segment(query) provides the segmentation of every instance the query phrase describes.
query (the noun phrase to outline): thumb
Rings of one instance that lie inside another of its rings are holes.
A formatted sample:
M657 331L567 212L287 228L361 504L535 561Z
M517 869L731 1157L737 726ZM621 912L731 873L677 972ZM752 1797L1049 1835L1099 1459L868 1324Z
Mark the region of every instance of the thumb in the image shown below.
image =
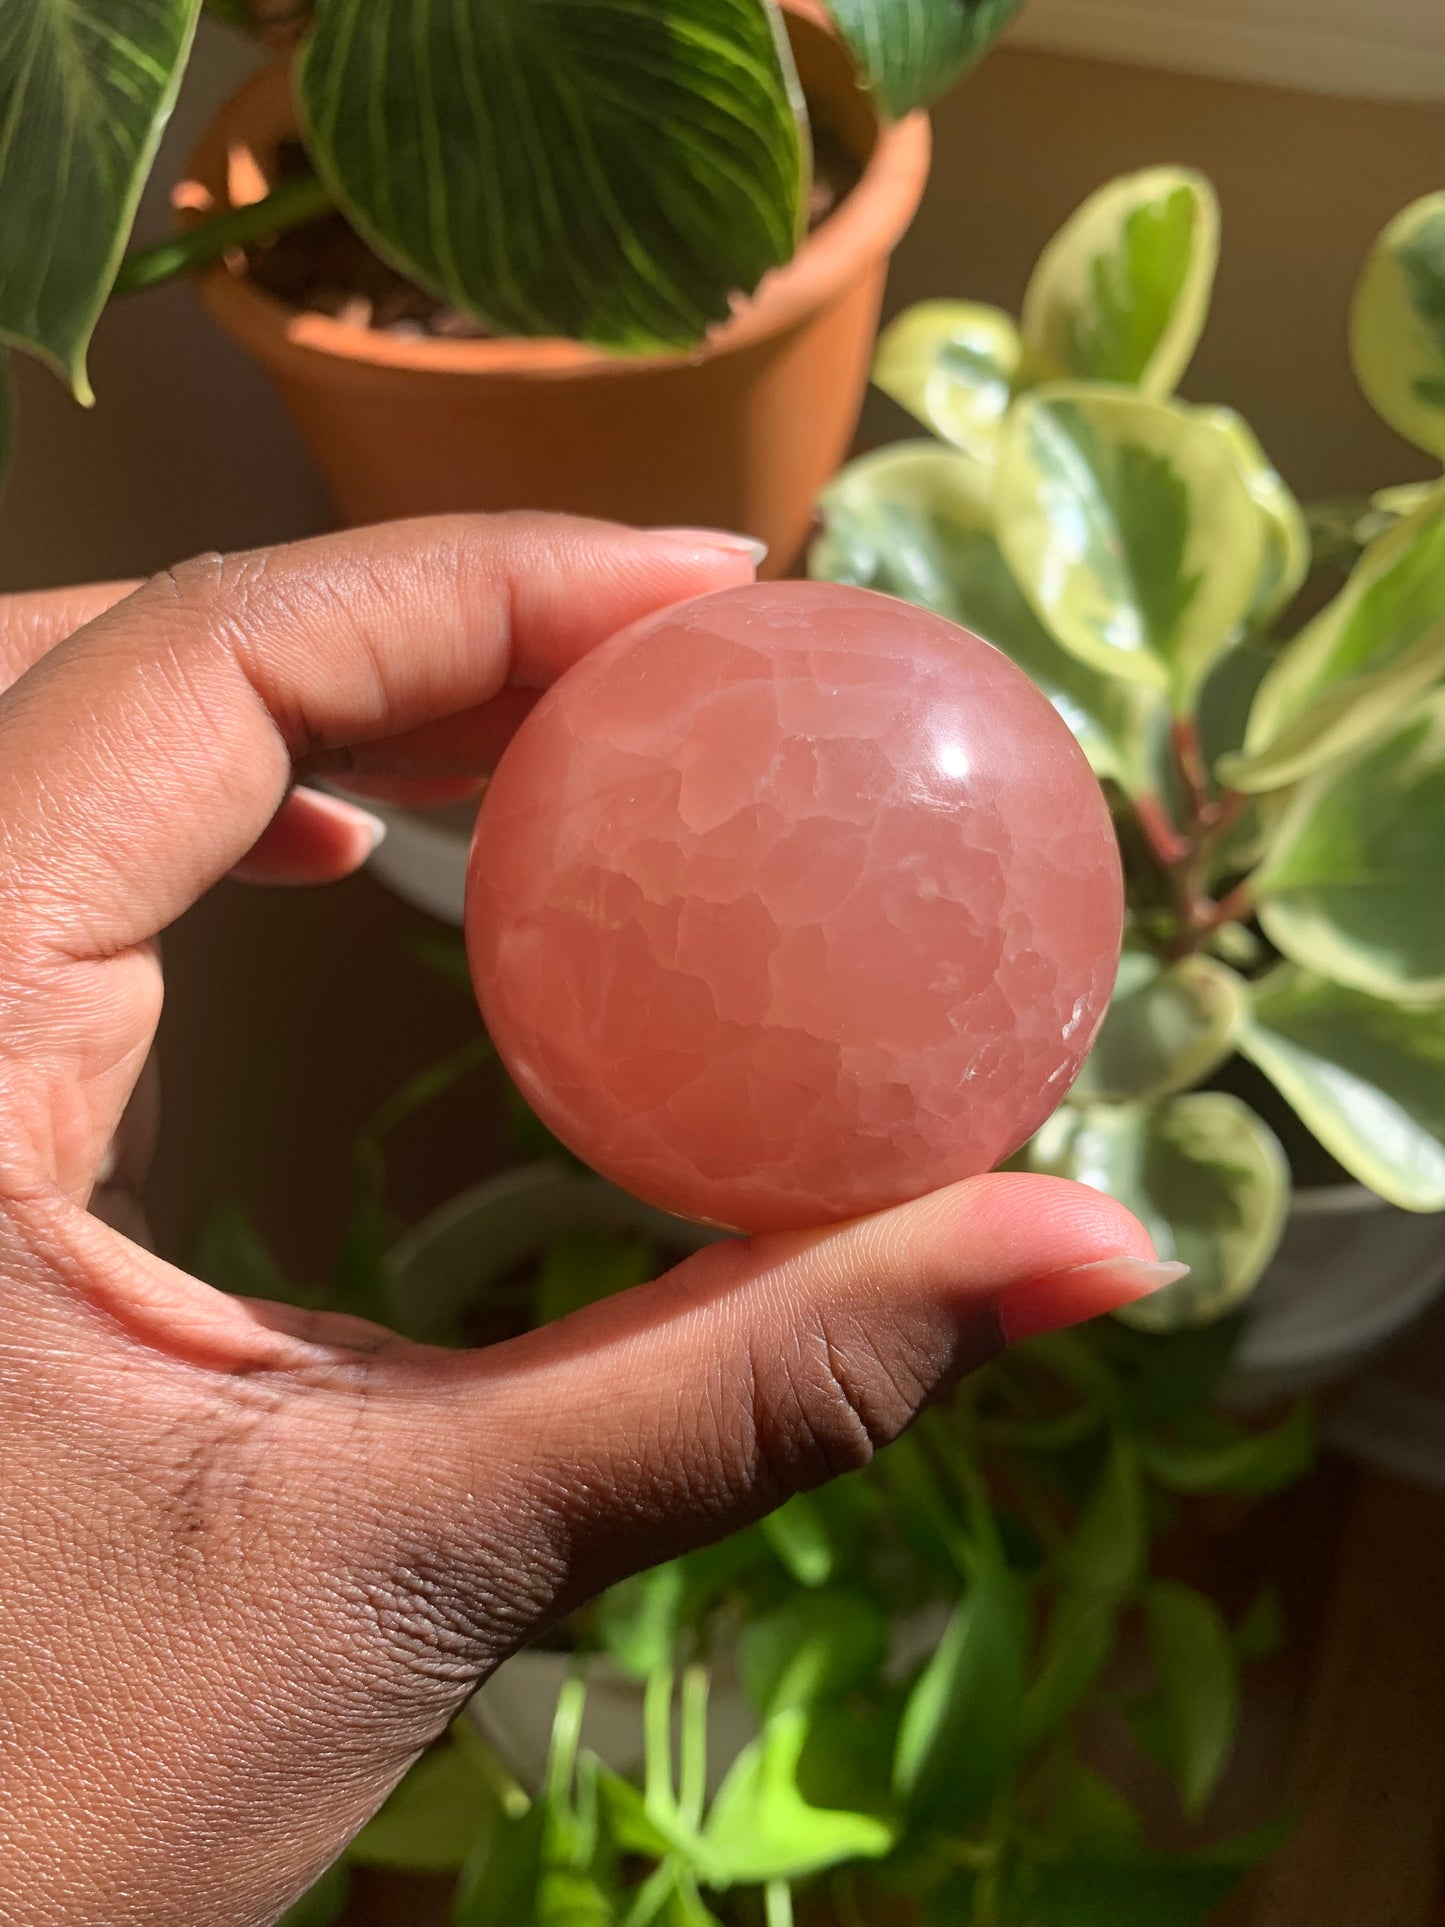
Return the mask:
M526 1600L509 1602L536 1628L621 1576L747 1525L790 1495L866 1463L939 1393L1012 1342L1115 1309L1180 1276L1186 1267L1158 1264L1145 1230L1112 1198L1060 1179L999 1173L958 1184L917 1202L823 1231L717 1243L658 1280L504 1345L449 1360L441 1396L419 1401L404 1358L392 1411L409 1453L425 1456L441 1547L429 1548L429 1570L454 1574L457 1609L468 1623L497 1573L498 1492L510 1495L502 1532L510 1580L526 1584ZM434 1391L438 1369L433 1356L425 1371Z

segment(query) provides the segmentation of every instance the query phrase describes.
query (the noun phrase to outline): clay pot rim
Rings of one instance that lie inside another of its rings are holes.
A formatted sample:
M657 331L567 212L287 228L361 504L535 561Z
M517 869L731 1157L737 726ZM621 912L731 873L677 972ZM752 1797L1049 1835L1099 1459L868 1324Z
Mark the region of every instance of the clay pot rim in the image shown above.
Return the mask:
M874 145L855 186L835 211L803 243L792 260L766 277L757 294L695 350L649 356L614 355L570 340L515 338L472 340L398 336L294 308L259 287L245 272L219 263L197 278L202 301L231 333L276 353L350 364L356 369L391 369L441 375L598 379L687 367L720 355L737 352L800 323L838 296L864 268L890 255L913 218L927 177L932 151L928 115L918 111L895 123L882 122L861 86L857 91L875 121ZM228 156L272 140L290 101L286 68L271 65L251 78L212 119L198 142L176 194L177 205L196 207L200 195L227 201ZM807 19L806 0L797 10Z

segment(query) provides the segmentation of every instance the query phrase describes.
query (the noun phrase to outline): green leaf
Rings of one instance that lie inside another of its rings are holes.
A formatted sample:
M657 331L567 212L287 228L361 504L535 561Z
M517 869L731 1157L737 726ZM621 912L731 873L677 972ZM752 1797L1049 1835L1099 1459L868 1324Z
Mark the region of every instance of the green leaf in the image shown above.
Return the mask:
M1184 1494L1218 1493L1263 1496L1285 1489L1303 1477L1313 1464L1316 1446L1316 1427L1310 1406L1300 1402L1278 1426L1217 1441L1187 1442L1141 1437L1137 1447L1142 1467L1153 1479L1170 1490Z
M197 1233L190 1265L197 1275L220 1291L266 1301L294 1302L299 1295L288 1283L254 1219L241 1205L229 1201L210 1210Z
M867 80L889 114L898 116L936 100L977 65L1019 9L1023 0L828 0L829 10Z
M1238 1668L1229 1628L1213 1602L1187 1585L1165 1580L1152 1583L1142 1597L1152 1663L1158 1689L1167 1762L1179 1788L1186 1815L1197 1819L1209 1802L1229 1761L1239 1721Z
M797 1595L749 1622L741 1634L739 1653L742 1674L750 1700L764 1720L784 1710L810 1707L819 1701L840 1696L877 1678L887 1647L887 1620L881 1608L865 1595L854 1592L816 1591Z
M176 98L199 12L199 0L11 0L0 12L0 205L5 211L5 244L0 253L0 339L38 354L57 371L83 403L93 399L86 371L87 348L120 262L160 137Z
M1255 1285L1279 1242L1289 1198L1289 1167L1277 1139L1247 1105L1227 1094L1193 1092L1154 1105L1064 1104L1031 1141L1028 1168L1085 1182L1126 1204L1147 1228L1161 1257L1189 1263L1192 1274L1128 1308L1120 1317L1143 1330L1160 1332L1209 1323L1239 1303Z
M1235 1626L1233 1636L1236 1653L1244 1661L1268 1659L1282 1649L1287 1629L1279 1593L1273 1585L1265 1585L1255 1596Z
M1166 965L1144 952L1126 951L1121 958L1118 978L1103 1025L1074 1088L1074 1098L1151 1101L1199 1084L1230 1055L1248 1004L1245 984L1233 971L1207 957L1197 956Z
M1360 1181L1405 1210L1445 1211L1445 1005L1412 1007L1377 998L1287 964L1253 986L1250 1015L1240 1039L1240 1050L1269 1078L1331 1155Z
M1095 1852L1031 1869L1016 1876L1019 1912L1009 1918L1027 1921L1029 1927L1204 1927L1241 1878L1242 1870L1232 1865L1139 1853L1137 1857Z
M1030 608L1003 558L993 526L993 471L971 458L928 442L907 442L862 458L845 468L820 498L825 530L810 554L809 571L813 577L868 587L908 600L962 624L1000 648L1042 689L1072 728L1096 771L1136 788L1143 779L1136 757L1155 694L1101 672L1063 649Z
M1118 1610L1113 1598L1087 1585L1070 1585L1060 1590L1051 1611L1036 1672L1026 1693L1022 1724L1022 1743L1030 1752L1059 1729L1086 1698L1113 1653L1116 1638Z
M1060 1556L1060 1564L1070 1583L1119 1602L1133 1590L1143 1569L1146 1547L1146 1528L1143 1493L1136 1454L1132 1443L1121 1431L1112 1438L1102 1473L1080 1516L1075 1532Z
M690 347L771 269L791 258L799 235L805 167L796 82L778 14L758 0L441 0L427 8L379 6L372 0L322 0L296 76L308 152L346 215L384 257L425 287L506 335L563 335L626 352Z
M1417 200L1395 217L1375 243L1356 294L1351 319L1351 347L1357 378L1376 411L1406 439L1438 456L1445 456L1445 190Z
M937 1649L912 1688L906 1703L894 1758L894 1789L911 1825L957 1829L983 1811L1013 1769L1022 1724L1029 1623L1026 1599L1020 1582L1002 1564L979 1565Z
M1081 1762L1066 1755L1049 1770L1049 1799L1046 1829L1049 1847L1065 1846L1095 1852L1131 1847L1142 1838L1142 1823L1136 1810L1106 1778Z
M1219 250L1219 208L1211 185L1201 174L1175 167L1154 167L1110 181L1088 198L1043 251L1029 285L1022 310L1022 332L1029 359L1039 378L1076 377L1136 386L1155 399L1172 393L1192 357L1207 315Z
M1243 478L1230 436L1209 415L1172 402L1156 402L1120 389L1075 384L1043 389L1014 405L1002 438L995 511L1002 549L1038 616L1069 651L1108 673L1169 690L1176 709L1188 709L1211 665L1235 638L1253 606L1262 571L1263 523Z
M550 1867L543 1870L538 1882L533 1911L528 1917L529 1927L618 1927L619 1914L608 1894L591 1874L573 1867Z
M640 1679L675 1663L677 1641L687 1602L686 1577L682 1561L672 1561L619 1583L602 1596L596 1612L599 1633L608 1652L633 1677Z
M433 1749L417 1762L377 1815L361 1830L348 1851L352 1861L403 1870L440 1872L460 1870L486 1831L497 1824L500 1810L493 1785L467 1747L452 1742Z
M771 1719L761 1736L738 1755L714 1801L704 1832L698 1871L706 1884L717 1888L780 1879L794 1879L854 1860L881 1858L894 1844L895 1828L873 1814L814 1807L804 1799L798 1785L799 1764L808 1735L808 1715L797 1707Z
M760 1529L772 1550L793 1578L802 1586L819 1587L829 1584L837 1575L844 1561L821 1499L814 1493L801 1493L794 1496L760 1522Z
M1261 520L1263 544L1260 575L1250 613L1252 625L1265 629L1295 597L1308 576L1312 558L1310 531L1301 506L1269 460L1249 424L1229 408L1210 408L1197 411L1220 428L1233 449L1242 477Z
M343 1861L339 1861L326 1871L304 1896L281 1917L276 1927L330 1927L341 1920L349 1899L351 1886L350 1867Z
M880 334L871 375L876 385L942 438L986 463L996 458L1000 427L1011 400L1023 346L1012 318L996 308L961 301L933 300L910 307Z
M676 1843L649 1815L644 1795L640 1789L598 1760L596 1768L599 1817L603 1830L619 1852L636 1857L662 1859L672 1852Z
M534 1304L536 1321L542 1325L651 1279L656 1273L655 1254L646 1243L624 1241L594 1230L581 1230L563 1235L548 1248L538 1276Z
M1244 753L1221 763L1221 775L1233 786L1259 791L1288 784L1370 741L1445 673L1445 488L1437 487L1418 509L1377 538L1364 553L1342 592L1280 653L1261 684L1250 713Z
M537 1800L520 1815L508 1815L482 1836L463 1870L453 1911L453 1927L511 1927L534 1918L547 1816L546 1802Z
M1271 942L1294 963L1364 992L1403 1003L1424 1004L1445 996L1445 719L1445 688L1416 704L1408 720L1345 764L1320 771L1299 788L1252 883L1260 921Z

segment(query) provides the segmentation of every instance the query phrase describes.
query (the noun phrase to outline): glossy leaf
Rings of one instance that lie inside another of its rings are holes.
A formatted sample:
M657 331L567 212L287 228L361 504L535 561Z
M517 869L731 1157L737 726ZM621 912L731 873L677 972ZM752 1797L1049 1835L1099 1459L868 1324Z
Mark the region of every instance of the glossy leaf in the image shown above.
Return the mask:
M276 1927L332 1927L341 1920L348 1904L352 1882L350 1869L345 1861L339 1861L326 1871L304 1896L281 1917Z
M1304 512L1288 486L1273 467L1249 424L1231 408L1214 408L1198 411L1220 428L1232 447L1243 479L1261 519L1263 544L1260 575L1249 617L1256 628L1266 628L1293 599L1305 581L1311 566L1311 539Z
M1316 1429L1311 1408L1301 1401L1279 1425L1262 1430L1244 1430L1238 1437L1193 1442L1144 1437L1137 1444L1141 1463L1151 1478L1170 1490L1186 1494L1221 1493L1263 1497L1296 1483L1312 1466L1316 1445Z
M1146 1527L1142 1486L1134 1446L1126 1436L1118 1432L1112 1439L1099 1480L1082 1511L1073 1537L1062 1552L1060 1564L1073 1582L1117 1601L1125 1598L1137 1582L1143 1568L1146 1546Z
M1162 1712L1161 1733L1186 1814L1198 1818L1216 1789L1232 1750L1239 1720L1238 1668L1229 1628L1213 1602L1191 1588L1174 1581L1156 1581L1144 1591L1143 1602L1150 1651Z
M441 0L425 9L376 6L372 0L323 0L296 76L309 153L324 181L352 221L382 255L423 286L508 335L564 335L626 352L666 350L692 345L773 267L791 258L800 230L804 165L796 83L776 9L755 0Z
M1035 1675L1028 1685L1022 1720L1022 1742L1030 1750L1059 1729L1087 1696L1113 1653L1119 1609L1110 1595L1083 1585L1061 1589L1051 1611Z
M1129 1307L1120 1317L1145 1331L1170 1331L1211 1322L1241 1301L1254 1286L1278 1244L1289 1196L1289 1167L1277 1139L1249 1107L1228 1094L1192 1092L1152 1106L1095 1103L1062 1106L1031 1141L1029 1168L1072 1178L1114 1197L1133 1211L1150 1232L1160 1256L1189 1263L1192 1275Z
M1445 190L1413 202L1387 226L1370 255L1355 298L1351 326L1352 353L1357 376L1369 400L1383 418L1405 438L1438 456L1445 456Z
M1230 1864L1145 1853L1129 1856L1096 1851L1018 1873L1015 1880L1019 1910L1010 1916L1034 1927L1205 1927L1240 1879L1242 1870Z
M348 1851L353 1862L403 1870L440 1872L460 1870L486 1831L499 1822L497 1794L467 1746L451 1742L433 1750L419 1760L379 1812L359 1833Z
M301 1295L289 1284L253 1217L241 1206L231 1201L215 1206L201 1223L191 1258L192 1269L210 1285L227 1293L266 1301L293 1302Z
M1010 403L1023 349L1015 322L1000 309L961 301L935 300L914 305L890 324L879 337L872 372L875 384L942 438L987 463L996 457L1000 426Z
M1260 920L1271 941L1294 963L1375 996L1422 1004L1445 997L1445 695L1444 688L1415 706L1408 720L1343 766L1322 770L1298 791L1253 882Z
M969 1584L938 1647L911 1690L905 1707L894 1759L894 1789L911 1825L954 1829L967 1824L984 1809L1011 1772L1021 1730L1028 1631L1027 1606L1020 1581L1000 1565L982 1565Z
M546 1323L655 1277L657 1268L653 1250L641 1241L625 1241L597 1231L580 1230L560 1237L547 1250L538 1277L534 1302L536 1322Z
M1024 398L1010 412L1002 442L995 511L1003 552L1041 620L1070 652L1108 673L1168 689L1176 708L1188 708L1212 663L1232 643L1252 608L1262 572L1263 522L1244 481L1231 439L1210 416L1171 402L1155 402L1120 389L1060 384Z
M1234 786L1257 791L1287 784L1367 743L1445 673L1445 487L1437 487L1419 508L1370 544L1342 592L1282 651L1261 684L1250 713L1244 754L1221 763L1221 775Z
M1240 1049L1273 1083L1331 1155L1357 1179L1402 1208L1417 1211L1445 1211L1445 1003L1415 1008L1369 995L1288 964L1254 986L1249 1019L1241 1035Z
M895 1828L874 1814L815 1807L805 1800L797 1784L798 1766L808 1735L808 1716L797 1708L772 1718L761 1736L738 1755L714 1801L704 1831L698 1869L707 1886L721 1887L780 1879L795 1879L855 1860L880 1858L892 1848Z
M4 246L0 251L0 339L37 353L56 370L84 403L92 399L85 365L90 337L108 296L160 138L176 97L199 11L199 0L10 0L0 11L0 204L5 214Z
M1125 951L1105 1021L1074 1088L1075 1097L1149 1101L1198 1085L1230 1055L1248 1003L1244 983L1234 972L1213 960L1199 955L1166 965L1144 952Z
M1273 1585L1265 1585L1255 1596L1235 1626L1233 1635L1236 1652L1242 1661L1258 1660L1271 1657L1282 1649L1287 1633L1284 1611L1279 1593Z
M547 1817L545 1802L538 1800L518 1816L506 1816L484 1836L462 1872L452 1917L454 1927L510 1927L534 1919Z
M809 571L814 577L869 587L917 603L973 630L1007 653L1049 697L1076 735L1096 772L1135 788L1142 779L1135 751L1145 732L1145 717L1158 701L1153 692L1115 679L1063 649L1031 609L1005 561L993 528L993 471L969 457L929 442L908 442L865 457L845 468L820 499L825 530L810 554Z
M976 66L1018 10L1023 0L828 0L829 12L853 52L864 75L889 114L897 116L933 102Z
M1184 168L1156 167L1115 179L1091 195L1045 248L1026 292L1021 327L1031 364L1041 378L1075 377L1137 386L1146 396L1161 397L1172 393L1193 354L1206 319L1219 251L1219 213L1213 190L1205 177Z
M811 1492L797 1494L760 1522L760 1530L772 1550L798 1585L813 1587L825 1586L837 1576L844 1562L840 1547L830 1525L822 1500Z
M741 1633L739 1658L749 1698L763 1719L793 1708L805 1708L867 1684L877 1676L887 1649L887 1621L882 1609L864 1594L835 1591L816 1591L796 1595L750 1621Z

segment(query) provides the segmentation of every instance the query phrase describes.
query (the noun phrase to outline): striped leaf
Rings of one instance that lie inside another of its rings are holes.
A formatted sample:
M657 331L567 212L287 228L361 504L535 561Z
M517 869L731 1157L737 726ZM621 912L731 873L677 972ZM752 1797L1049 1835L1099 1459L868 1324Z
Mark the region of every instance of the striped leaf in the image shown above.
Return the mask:
M887 111L896 116L935 101L978 63L1020 8L1022 0L829 0L829 9L873 90Z
M39 355L65 379L82 402L93 400L85 368L89 339L109 293L162 130L170 114L193 36L200 0L4 0L0 7L0 213L3 217L3 246L0 250L0 338Z
M322 0L299 66L299 95L310 153L332 194L377 250L420 284L505 334L566 336L624 352L663 351L691 346L773 267L791 258L800 232L806 153L796 78L773 0L393 0Z

